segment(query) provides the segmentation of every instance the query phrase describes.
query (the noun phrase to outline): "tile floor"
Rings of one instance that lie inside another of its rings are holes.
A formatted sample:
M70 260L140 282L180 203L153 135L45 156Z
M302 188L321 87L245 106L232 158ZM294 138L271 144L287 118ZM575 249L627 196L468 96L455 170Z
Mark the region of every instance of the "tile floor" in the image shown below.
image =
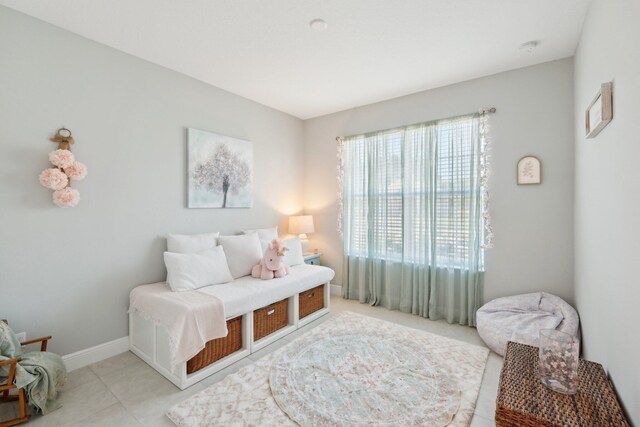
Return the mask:
M137 426L175 426L164 414L169 407L215 383L230 374L284 345L327 320L329 316L348 310L470 343L484 346L475 329L458 325L450 325L443 321L431 321L420 317L342 299L338 297L332 297L331 313L263 349L207 378L184 391L180 390L132 353L127 352L69 373L69 380L59 397L64 407L46 416L33 416L28 426L116 426L120 427ZM492 352L489 357L471 426L476 427L494 426L495 400L503 358ZM0 405L0 421L14 416L15 406L12 402Z

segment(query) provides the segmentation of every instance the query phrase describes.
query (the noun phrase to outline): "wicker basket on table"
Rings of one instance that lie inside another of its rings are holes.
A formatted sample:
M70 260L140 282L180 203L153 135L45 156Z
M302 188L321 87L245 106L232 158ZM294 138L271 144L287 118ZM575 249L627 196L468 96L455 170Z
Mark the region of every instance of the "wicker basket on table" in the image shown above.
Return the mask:
M509 341L507 346L496 403L496 426L501 427L561 427L606 427L624 427L629 426L602 365L580 359L578 373L579 379L578 392L574 395L564 395L550 390L541 383L538 373L538 348Z

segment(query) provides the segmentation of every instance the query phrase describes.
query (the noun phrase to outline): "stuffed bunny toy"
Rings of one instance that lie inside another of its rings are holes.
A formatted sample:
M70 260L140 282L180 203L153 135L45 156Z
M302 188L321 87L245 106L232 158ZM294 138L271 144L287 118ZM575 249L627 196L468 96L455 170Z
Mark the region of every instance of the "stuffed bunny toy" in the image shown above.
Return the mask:
M252 277L256 278L260 278L264 280L283 277L289 274L289 266L284 263L283 260L285 253L289 249L283 246L279 240L274 239L268 246L262 259L259 263L252 268Z

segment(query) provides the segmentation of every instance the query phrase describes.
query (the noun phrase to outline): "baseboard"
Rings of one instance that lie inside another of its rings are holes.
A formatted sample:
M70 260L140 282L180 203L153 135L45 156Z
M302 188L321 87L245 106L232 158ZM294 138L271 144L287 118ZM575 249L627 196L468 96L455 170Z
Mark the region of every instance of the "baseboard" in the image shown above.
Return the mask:
M342 287L341 285L337 285L331 284L330 294L333 295L338 296L342 296Z
M109 342L97 345L93 347L85 349L63 356L62 358L68 371L72 371L103 360L128 351L129 347L129 337L126 336Z

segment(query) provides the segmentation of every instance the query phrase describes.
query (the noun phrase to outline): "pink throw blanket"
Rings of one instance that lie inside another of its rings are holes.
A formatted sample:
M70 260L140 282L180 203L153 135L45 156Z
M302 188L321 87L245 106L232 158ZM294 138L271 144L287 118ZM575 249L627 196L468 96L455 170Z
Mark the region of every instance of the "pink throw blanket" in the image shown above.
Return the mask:
M226 336L228 332L226 322L224 308L222 301L216 297L196 291L173 292L165 282L138 286L131 291L129 312L134 313L163 327L168 333L171 349L171 359L172 367L189 360L203 349L208 341Z

